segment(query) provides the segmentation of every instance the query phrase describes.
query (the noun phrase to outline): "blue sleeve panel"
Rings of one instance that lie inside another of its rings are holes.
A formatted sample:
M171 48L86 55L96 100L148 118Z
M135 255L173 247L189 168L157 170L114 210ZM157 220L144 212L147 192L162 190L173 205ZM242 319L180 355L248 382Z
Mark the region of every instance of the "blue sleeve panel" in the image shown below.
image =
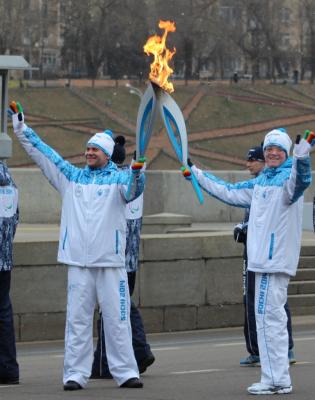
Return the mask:
M76 170L80 170L61 157L57 152L44 142L40 138L29 126L23 132L28 140L32 145L34 147L55 165L58 170L70 181L72 176Z
M303 194L307 187L310 186L312 180L311 169L311 162L310 157L308 157L304 159L297 159L296 162L296 180L295 187L293 195L291 199L291 203L293 203L297 201Z
M138 197L143 193L145 185L145 177L144 173L140 173L140 175L138 175L134 176L134 173L130 170L124 170L126 171L121 171L120 173L128 176L128 183L130 179L131 181L131 187L129 195L129 197L127 200L127 192L128 188L124 188L123 191L123 195L127 203L129 203L136 199Z

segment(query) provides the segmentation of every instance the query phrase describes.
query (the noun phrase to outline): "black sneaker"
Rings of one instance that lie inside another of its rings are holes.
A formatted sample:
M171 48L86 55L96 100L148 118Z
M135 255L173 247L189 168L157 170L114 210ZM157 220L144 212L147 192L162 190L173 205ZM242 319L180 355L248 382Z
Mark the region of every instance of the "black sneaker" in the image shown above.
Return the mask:
M19 377L0 377L0 384L3 385L15 385L19 384Z
M154 363L155 359L154 355L152 353L150 354L139 362L138 365L139 373L141 374L145 372L148 367Z
M66 382L63 387L65 391L73 391L82 389L82 386L78 383L74 381L70 380Z
M120 388L141 388L143 387L143 383L137 378L130 378L121 385L120 384Z

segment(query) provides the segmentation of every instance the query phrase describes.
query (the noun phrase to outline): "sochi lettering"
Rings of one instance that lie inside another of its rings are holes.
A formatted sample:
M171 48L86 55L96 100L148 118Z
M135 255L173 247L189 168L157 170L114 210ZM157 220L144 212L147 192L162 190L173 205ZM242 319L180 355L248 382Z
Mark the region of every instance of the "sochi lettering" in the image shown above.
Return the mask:
M260 289L258 303L258 314L263 314L264 312L265 304L266 292L268 284L268 278L267 274L263 274L261 280L260 285Z
M121 280L119 285L120 301L120 320L122 321L126 321L126 282L125 280Z

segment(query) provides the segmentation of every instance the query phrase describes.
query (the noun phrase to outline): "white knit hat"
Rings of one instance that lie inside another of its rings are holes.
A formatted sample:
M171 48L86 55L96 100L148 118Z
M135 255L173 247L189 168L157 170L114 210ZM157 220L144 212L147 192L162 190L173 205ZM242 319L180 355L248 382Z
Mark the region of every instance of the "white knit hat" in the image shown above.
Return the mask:
M279 128L273 130L266 134L263 145L263 150L270 146L276 146L280 148L285 151L287 156L289 155L291 146L292 146L292 142L285 129L283 128Z
M112 132L109 130L105 130L105 131L98 133L91 137L87 143L87 147L95 146L96 147L100 148L104 153L110 157L112 156L113 151L115 143L113 139L112 138Z

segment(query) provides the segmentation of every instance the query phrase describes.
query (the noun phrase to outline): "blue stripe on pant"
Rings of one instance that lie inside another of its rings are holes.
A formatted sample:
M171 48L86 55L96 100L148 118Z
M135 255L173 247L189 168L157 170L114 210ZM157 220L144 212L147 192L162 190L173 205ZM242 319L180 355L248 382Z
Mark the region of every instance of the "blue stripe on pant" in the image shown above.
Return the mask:
M140 364L142 360L149 356L151 353L150 345L147 343L143 323L140 312L132 300L131 299L130 319L132 331L132 343L135 357L138 365ZM97 376L110 376L106 354L106 348L101 313L97 323L97 328L98 336L97 345L94 354L94 358L92 368L92 375ZM136 271L132 272L127 272L130 296L132 296L134 290L136 274Z
M258 344L260 356L261 370L261 383L276 386L291 386L291 381L289 370L288 347L287 316L284 308L287 298L287 290L290 277L286 274L282 273L255 273L256 294L255 299L255 308Z
M246 343L246 347L249 354L256 355L258 356L259 354L257 339L256 323L255 312L255 273L247 270L247 260L244 260L244 269L243 273L244 291L243 299L244 307L244 335ZM287 301L284 307L288 318L287 325L288 332L289 338L289 350L291 350L294 346L292 334L292 326L291 315L288 303Z

